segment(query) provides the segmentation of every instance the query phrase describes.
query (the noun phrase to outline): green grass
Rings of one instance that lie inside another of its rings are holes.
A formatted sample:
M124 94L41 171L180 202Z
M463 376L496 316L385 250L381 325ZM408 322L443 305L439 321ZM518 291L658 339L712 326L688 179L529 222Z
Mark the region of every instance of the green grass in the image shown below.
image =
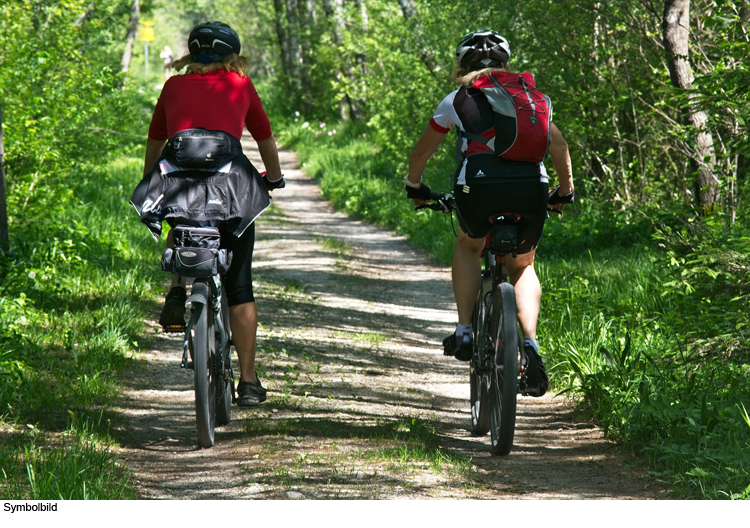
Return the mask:
M9 467L22 467L22 472L6 471L1 487L4 495L19 498L130 498L133 494L125 471L119 468L106 427L106 409L118 393L117 374L129 364L143 328L143 312L154 303L157 287L163 280L158 271L159 245L154 242L127 201L141 173L141 160L121 156L105 167L81 166L72 194L59 196L63 206L49 213L42 202L26 210L22 221L12 217L10 249L0 260L1 293L0 304L0 411L4 428L14 432L3 436L0 443L4 459L14 461Z
M116 446L106 430L102 434L101 414L97 422L77 423L76 416L72 415L71 426L54 440L57 445L45 443L45 435L31 426L29 437L13 449L4 448L0 455L3 462L1 486L4 498L12 500L118 500L135 498L135 493L130 481L130 471L120 463L118 457L110 451Z
M328 237L324 238L314 238L315 242L320 243L327 250L340 255L350 256L352 253L352 249L350 244L338 238L334 237Z

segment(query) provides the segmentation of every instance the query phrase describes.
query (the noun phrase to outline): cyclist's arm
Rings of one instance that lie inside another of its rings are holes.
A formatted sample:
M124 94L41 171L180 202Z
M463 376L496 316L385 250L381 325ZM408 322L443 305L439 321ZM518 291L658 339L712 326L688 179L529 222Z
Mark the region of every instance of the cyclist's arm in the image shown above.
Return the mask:
M166 140L155 140L148 137L146 148L143 175L149 173L160 156L166 143Z
M432 125L428 125L412 151L409 162L409 168L408 179L413 183L419 183L427 163L447 134L434 129Z
M264 140L257 142L260 155L269 181L275 181L281 178L282 176L277 146L274 136L272 135Z
M572 165L567 143L564 139L561 133L553 122L551 125L551 140L549 149L549 153L559 180L559 188L558 193L561 197L574 191L572 172Z

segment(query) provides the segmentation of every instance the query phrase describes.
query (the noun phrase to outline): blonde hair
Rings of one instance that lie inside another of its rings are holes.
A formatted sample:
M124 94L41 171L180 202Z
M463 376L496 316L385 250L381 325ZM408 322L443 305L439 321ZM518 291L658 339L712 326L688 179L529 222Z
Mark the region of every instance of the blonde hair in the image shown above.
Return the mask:
M174 70L178 71L186 68L185 74L197 74L204 75L210 72L222 70L238 73L241 77L247 77L246 71L249 66L249 60L245 57L232 53L223 58L221 61L206 63L198 62L194 61L192 55L189 54L184 56L173 63Z
M453 80L458 84L468 86L473 85L479 77L483 76L495 71L510 72L507 62L503 67L491 67L478 70L470 70L469 68L458 65L454 71L453 76Z

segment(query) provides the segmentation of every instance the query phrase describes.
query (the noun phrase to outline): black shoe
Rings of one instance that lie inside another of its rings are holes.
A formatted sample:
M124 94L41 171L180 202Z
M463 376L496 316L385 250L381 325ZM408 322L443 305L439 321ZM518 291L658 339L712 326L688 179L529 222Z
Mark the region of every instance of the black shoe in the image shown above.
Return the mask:
M444 351L444 355L448 356L452 356L461 361L469 361L472 357L472 335L468 333L468 341L464 340L460 345L457 342L456 334L454 333L445 338L443 341Z
M530 343L524 343L524 350L526 357L526 362L524 374L521 383L521 394L530 396L541 397L546 393L549 385L549 380L541 358L537 350Z
M240 382L237 387L237 394L236 401L238 406L250 406L248 407L256 406L265 401L266 401L266 389L262 387L260 380L258 379L255 383L249 382Z
M185 305L187 297L185 288L181 287L172 287L166 297L165 303L160 317L159 322L165 332L177 332L185 330L185 323L184 318L186 310Z

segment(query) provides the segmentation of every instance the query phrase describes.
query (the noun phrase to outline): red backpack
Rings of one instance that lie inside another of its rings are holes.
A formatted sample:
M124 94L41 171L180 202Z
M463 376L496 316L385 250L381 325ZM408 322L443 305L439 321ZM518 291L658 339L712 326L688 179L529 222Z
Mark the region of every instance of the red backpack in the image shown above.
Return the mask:
M491 149L498 156L507 160L526 162L542 162L546 156L550 141L550 127L552 120L552 105L549 98L536 89L534 78L530 72L519 73L496 72L480 77L470 88L480 89L492 107L495 114L494 127L486 132L482 136L467 132L460 133L469 140L481 142Z

